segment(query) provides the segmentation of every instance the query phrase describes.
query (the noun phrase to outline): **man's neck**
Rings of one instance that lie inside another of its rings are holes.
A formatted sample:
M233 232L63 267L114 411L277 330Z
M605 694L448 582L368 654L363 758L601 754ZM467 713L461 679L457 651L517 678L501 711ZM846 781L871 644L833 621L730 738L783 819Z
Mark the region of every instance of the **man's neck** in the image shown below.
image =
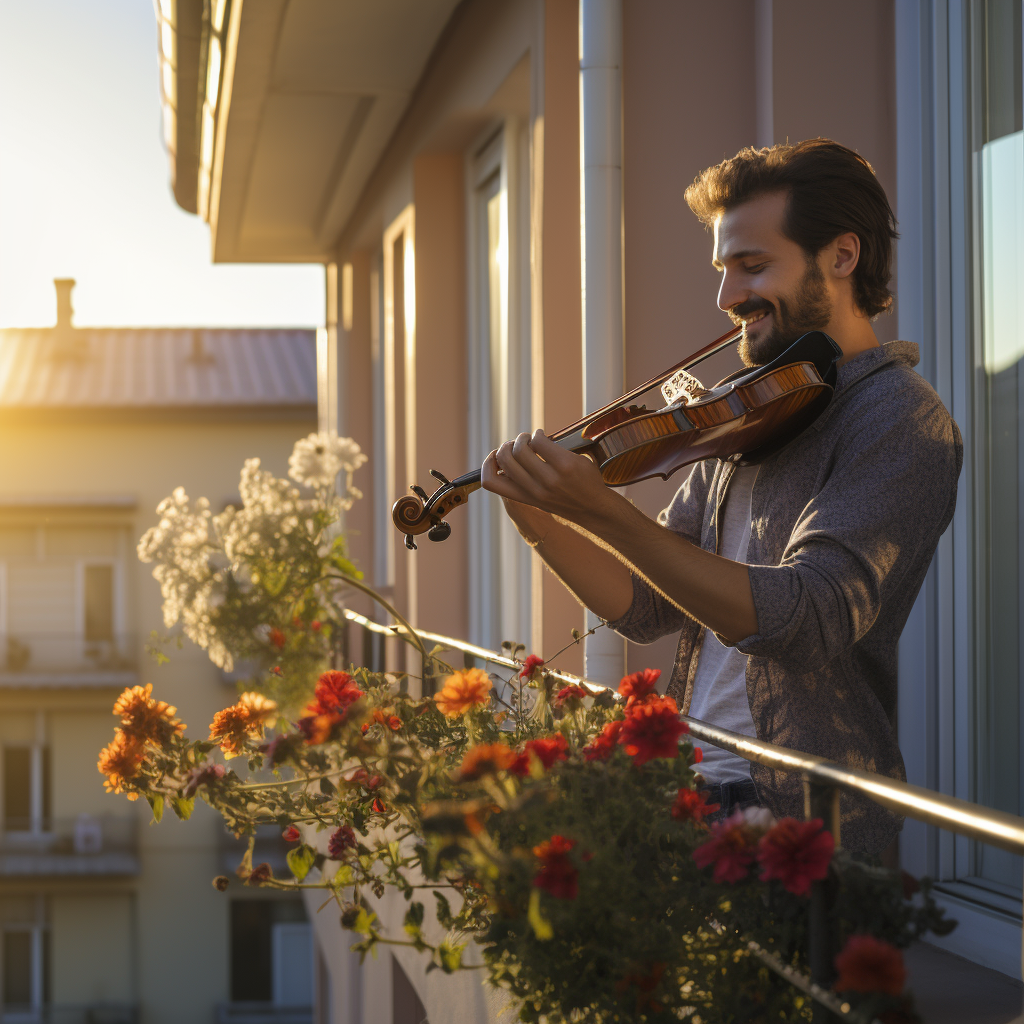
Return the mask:
M825 330L842 350L842 355L838 362L839 367L866 351L879 347L879 342L869 319L859 316L854 316L829 325Z

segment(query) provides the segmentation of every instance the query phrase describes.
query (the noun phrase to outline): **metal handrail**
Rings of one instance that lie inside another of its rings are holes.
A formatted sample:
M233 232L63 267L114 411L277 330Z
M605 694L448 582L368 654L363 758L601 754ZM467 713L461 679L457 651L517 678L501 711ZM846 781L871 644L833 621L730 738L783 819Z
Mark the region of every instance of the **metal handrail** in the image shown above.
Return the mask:
M719 728L688 716L681 716L688 726L691 735L737 754L745 759L788 772L798 772L819 784L857 791L899 813L1016 854L1024 854L1024 818L988 808L860 769L846 767L818 757ZM504 667L518 669L522 663L486 648L432 632L416 630L421 639ZM402 627L382 625L351 610L345 610L345 616L354 623L381 634L399 636L406 632ZM594 690L610 689L606 684L597 683L566 672L548 670L550 675L567 683L583 684Z

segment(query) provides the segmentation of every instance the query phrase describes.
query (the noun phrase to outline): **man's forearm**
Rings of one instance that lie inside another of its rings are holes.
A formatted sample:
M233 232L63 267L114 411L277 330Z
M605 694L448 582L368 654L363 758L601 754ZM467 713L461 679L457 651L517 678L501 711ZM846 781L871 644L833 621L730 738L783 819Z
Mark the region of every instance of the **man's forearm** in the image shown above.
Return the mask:
M609 490L607 500L597 514L580 524L617 552L674 604L698 621L735 643L758 633L758 621L746 565L706 551L653 521L620 495Z
M577 599L595 614L608 621L614 621L626 614L632 603L633 589L630 571L620 559L568 524L556 520L546 532L543 539L533 544L534 549Z

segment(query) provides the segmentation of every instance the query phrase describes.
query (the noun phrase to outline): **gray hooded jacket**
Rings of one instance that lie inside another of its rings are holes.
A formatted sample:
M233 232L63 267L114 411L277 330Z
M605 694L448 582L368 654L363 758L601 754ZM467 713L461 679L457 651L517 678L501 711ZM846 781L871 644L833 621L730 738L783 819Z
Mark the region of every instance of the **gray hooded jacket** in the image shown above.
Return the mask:
M918 363L918 345L897 340L857 356L839 368L835 397L822 415L796 439L761 465L751 497L751 536L746 560L760 631L735 646L749 657L746 672L747 693L757 738L904 781L906 775L895 732L898 641L942 533L952 520L963 453L961 434L934 390L912 367ZM641 645L678 630L680 638L669 691L687 713L704 630L644 579L634 574L634 600L628 613L610 626ZM658 522L711 552L717 549L720 508L735 466L708 459L692 469ZM903 820L866 798L842 794L842 844L849 849L878 854L895 836ZM778 816L803 817L801 777L751 763L751 776L761 800Z

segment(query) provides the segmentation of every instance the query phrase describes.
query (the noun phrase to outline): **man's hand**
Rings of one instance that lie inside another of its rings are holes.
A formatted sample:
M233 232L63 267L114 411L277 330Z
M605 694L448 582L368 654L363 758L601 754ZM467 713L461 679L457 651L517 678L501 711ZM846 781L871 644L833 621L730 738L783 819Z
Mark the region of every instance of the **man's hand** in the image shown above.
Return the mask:
M510 501L557 516L584 527L600 518L612 493L604 483L600 471L590 458L570 452L558 445L538 429L531 435L522 433L489 455L483 464L481 478L483 488L503 496L511 518L526 538L535 542L543 539L546 520L519 508L508 506Z

